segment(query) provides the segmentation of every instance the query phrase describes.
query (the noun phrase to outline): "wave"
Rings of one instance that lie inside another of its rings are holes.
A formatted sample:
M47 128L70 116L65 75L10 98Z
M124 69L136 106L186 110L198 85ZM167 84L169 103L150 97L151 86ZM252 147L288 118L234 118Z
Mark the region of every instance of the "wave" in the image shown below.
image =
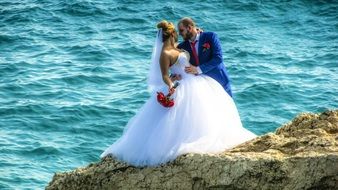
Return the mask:
M30 150L26 150L21 152L21 154L28 155L36 156L43 155L60 155L61 153L61 151L57 148L49 146L43 146L35 148L34 148Z
M57 11L74 16L89 16L87 15L94 16L104 16L109 15L109 14L102 5L99 5L99 4L87 1L80 1L82 2L76 1L72 1L74 2L61 2L58 4L58 8L59 7Z
M0 166L5 172L0 178L0 188L19 189L30 187L34 189L42 189L55 171L64 170L98 159L101 151L121 134L125 125L151 95L147 92L146 81L156 30L156 23L164 19L177 23L181 17L190 16L206 31L212 31L217 33L221 41L224 61L229 73L236 103L245 127L260 135L272 131L291 118L297 113L307 111L315 112L327 108L338 108L337 66L337 30L338 24L337 3L332 1L273 1L267 2L236 0L195 2L191 0L187 1L149 2L124 0L100 1L87 0L47 1L18 1L2 0L0 4L0 119L1 131L0 145L3 149L0 159L17 163L18 167L8 164ZM39 182L32 180L32 174L38 174ZM33 164L28 166L20 163L28 163Z

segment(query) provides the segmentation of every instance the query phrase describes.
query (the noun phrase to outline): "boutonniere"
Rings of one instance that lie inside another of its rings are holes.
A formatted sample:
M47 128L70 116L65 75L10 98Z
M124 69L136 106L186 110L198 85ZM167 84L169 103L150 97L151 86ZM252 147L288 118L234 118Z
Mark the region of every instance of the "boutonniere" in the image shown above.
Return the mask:
M207 41L206 43L204 43L202 47L203 47L203 52L210 49L210 45Z

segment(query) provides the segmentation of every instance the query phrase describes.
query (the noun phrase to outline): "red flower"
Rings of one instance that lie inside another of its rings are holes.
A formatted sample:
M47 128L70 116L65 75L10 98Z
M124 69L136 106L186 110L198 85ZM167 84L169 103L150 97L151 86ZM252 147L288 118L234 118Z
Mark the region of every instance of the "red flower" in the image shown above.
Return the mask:
M209 49L210 49L211 46L210 45L207 41L206 43L204 43L202 47L203 47L203 51L205 51Z
M161 92L157 92L157 100L162 106L166 107L170 107L174 106L174 100L171 98L170 97L172 94L169 92L166 96ZM176 88L179 84L180 83L176 81L173 87L175 90Z
M171 98L170 97L171 94L169 92L169 94L165 96L162 92L157 92L157 100L162 106L166 107L170 107L174 106L174 100Z

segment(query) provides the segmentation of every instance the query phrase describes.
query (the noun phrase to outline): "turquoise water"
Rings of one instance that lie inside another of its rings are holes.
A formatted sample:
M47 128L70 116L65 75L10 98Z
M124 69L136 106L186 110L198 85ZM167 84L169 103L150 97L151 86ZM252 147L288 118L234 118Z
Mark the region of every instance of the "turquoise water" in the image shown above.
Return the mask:
M300 0L264 3L252 1L193 1L151 2L133 1L94 1L66 0L68 1L1 0L0 5L0 182L0 189L43 189L51 179L54 173L73 169L99 160L99 156L105 148L120 136L124 126L137 111L149 96L146 89L146 77L158 20L166 19L176 23L182 16L192 16L205 31L213 31L218 34L222 43L225 64L228 68L236 101L244 126L259 135L272 131L301 112L316 112L338 108L338 4L333 1L320 1Z

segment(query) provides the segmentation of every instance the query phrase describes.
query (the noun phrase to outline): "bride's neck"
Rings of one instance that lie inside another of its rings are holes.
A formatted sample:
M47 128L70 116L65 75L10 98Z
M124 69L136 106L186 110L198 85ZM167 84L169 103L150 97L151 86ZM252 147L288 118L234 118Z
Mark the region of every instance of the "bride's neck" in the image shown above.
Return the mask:
M171 40L167 39L169 40L164 41L163 44L163 48L166 49L170 49L175 48L175 44L172 43Z

